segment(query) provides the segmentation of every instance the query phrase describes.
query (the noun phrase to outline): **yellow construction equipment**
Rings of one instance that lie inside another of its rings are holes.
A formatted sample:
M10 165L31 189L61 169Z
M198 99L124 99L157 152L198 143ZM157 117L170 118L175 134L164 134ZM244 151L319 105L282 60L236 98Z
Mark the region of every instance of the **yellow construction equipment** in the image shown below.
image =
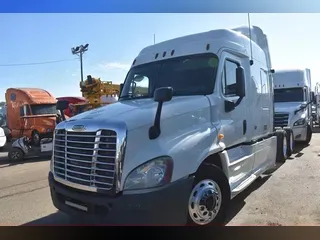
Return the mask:
M74 104L71 106L73 114L74 115L81 113L85 111L99 107L116 102L118 99L120 91L120 85L112 84L112 81L103 81L99 78L94 78L90 75L88 75L86 80L80 83L80 88L82 95L89 102L85 103Z

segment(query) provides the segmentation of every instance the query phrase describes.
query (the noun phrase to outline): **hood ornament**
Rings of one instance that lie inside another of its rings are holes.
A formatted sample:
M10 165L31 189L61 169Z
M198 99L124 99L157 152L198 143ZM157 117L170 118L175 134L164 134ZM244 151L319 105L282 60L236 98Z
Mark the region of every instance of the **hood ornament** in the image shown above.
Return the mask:
M72 128L72 130L77 131L85 131L86 129L87 128L83 125L74 125Z

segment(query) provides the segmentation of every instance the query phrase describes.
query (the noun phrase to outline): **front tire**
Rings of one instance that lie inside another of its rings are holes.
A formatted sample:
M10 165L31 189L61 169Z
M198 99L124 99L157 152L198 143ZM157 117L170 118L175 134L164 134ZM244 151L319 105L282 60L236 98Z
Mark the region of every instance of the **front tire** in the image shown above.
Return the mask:
M206 225L219 224L223 224L226 216L226 212L230 199L230 190L228 181L221 169L214 165L207 165L200 168L196 175L194 183L192 190L190 194L188 206L188 224L201 226Z
M8 154L8 157L10 161L18 162L23 160L24 156L24 152L20 149L15 147L11 149L10 150Z
M275 133L275 134L277 138L277 149L276 158L276 162L282 163L286 163L285 162L288 156L287 153L287 146L288 141L287 138L287 134L285 130L277 130Z
M295 146L294 136L293 131L291 128L284 128L285 132L286 130L287 140L287 157L289 157L293 154Z

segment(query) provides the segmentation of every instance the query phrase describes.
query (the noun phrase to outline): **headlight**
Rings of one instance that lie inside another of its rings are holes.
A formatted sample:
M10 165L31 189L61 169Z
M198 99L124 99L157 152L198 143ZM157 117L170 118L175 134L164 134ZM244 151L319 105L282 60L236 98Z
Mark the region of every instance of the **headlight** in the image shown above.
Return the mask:
M300 126L305 124L306 120L305 118L302 118L300 119L294 123L294 126Z
M50 128L46 130L48 132L46 133L52 132L52 128L51 130Z
M153 159L143 164L136 168L127 176L124 187L125 190L130 190L143 189L157 187L164 185L170 182L171 180L173 168L173 162L172 158L168 157L169 156L159 157L160 158Z

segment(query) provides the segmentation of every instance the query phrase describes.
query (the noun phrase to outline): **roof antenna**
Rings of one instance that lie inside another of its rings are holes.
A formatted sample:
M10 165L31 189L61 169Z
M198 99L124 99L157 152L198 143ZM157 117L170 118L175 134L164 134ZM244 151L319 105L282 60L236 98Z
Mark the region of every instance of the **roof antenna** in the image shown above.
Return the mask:
M252 42L251 29L250 14L249 12L248 14L248 18L249 32L250 45L251 57L250 61L250 65L253 65L253 59Z
M155 43L155 33L154 35L154 45Z

